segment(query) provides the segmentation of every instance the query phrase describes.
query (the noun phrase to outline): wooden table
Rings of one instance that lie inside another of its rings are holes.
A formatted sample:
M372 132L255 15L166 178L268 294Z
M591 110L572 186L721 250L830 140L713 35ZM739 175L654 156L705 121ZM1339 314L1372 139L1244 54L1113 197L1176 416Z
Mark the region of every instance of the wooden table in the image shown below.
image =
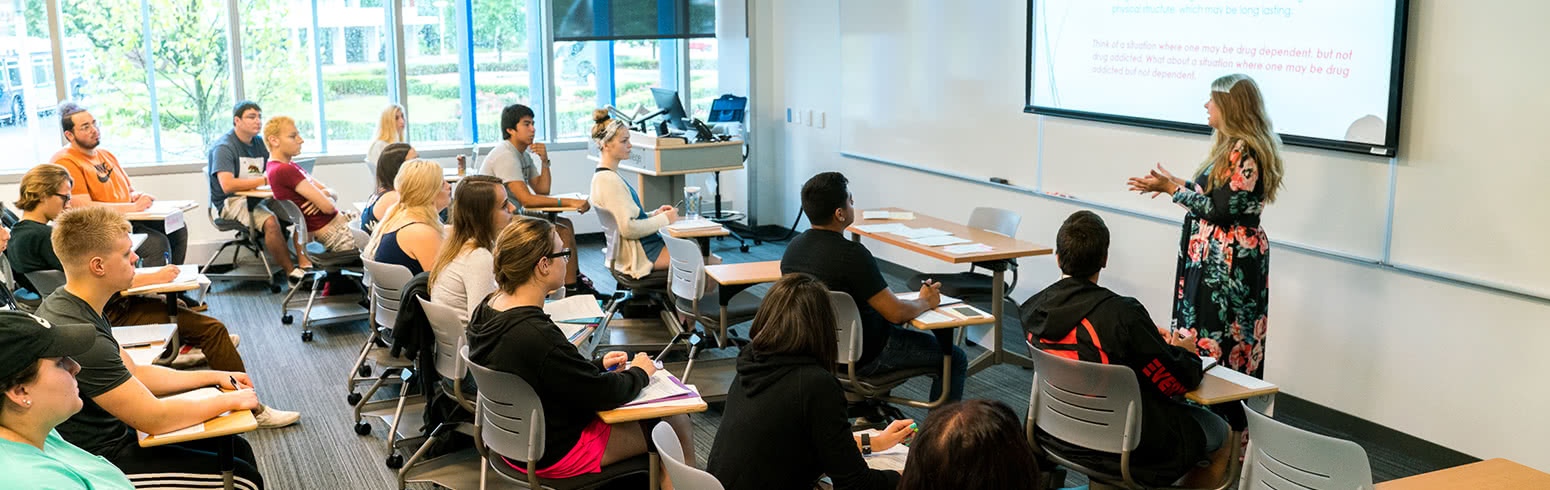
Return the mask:
M578 212L582 209L577 206L551 206L547 207L524 207L523 210L543 213L546 219L552 223L556 222L560 213L567 212Z
M235 195L256 199L274 198L273 192L268 185L252 190L240 191L233 193Z
M718 223L716 228L710 228L698 230L681 231L666 227L664 229L668 235L677 238L690 238L695 239L704 257L710 257L710 239L714 237L718 237L730 235L731 231L724 226Z
M166 220L173 212L182 213L199 208L199 204L191 201L176 208L170 212L153 212L149 209L135 212L125 213L125 218L132 221L159 221Z
M777 281L782 277L779 260L758 262L708 265L705 270L707 276L721 286L718 298L720 309L720 328L718 345L722 347L728 346L729 340L727 331L728 323L728 305L735 295L754 285Z
M445 182L450 183L456 183L462 180L464 176L457 168L449 168L443 167L442 171Z
M949 263L962 264L1053 254L1053 249L1047 246L1035 244L985 230L973 228L914 212L914 220L859 220L849 228L853 239L858 242L864 237L870 238ZM986 346L989 350L969 362L968 373L972 374L996 364L1009 363L1031 368L1033 364L1031 359L1019 353L1008 351L1003 347L1003 300L1005 293L1004 270L993 270L992 312L993 320L992 345ZM942 247L930 247L911 242L908 238L890 233L873 233L860 230L858 226L895 223L917 228L934 228L950 232L955 236L992 247L991 251L962 254L947 253ZM891 211L908 212L899 208L882 208Z
M950 320L931 323L923 322L919 318L910 320L910 325L920 330L931 330L947 328L954 328L973 325L980 325L994 323L996 319L990 315L979 315L970 317L965 316L952 309L960 307L972 308L979 313L985 312L965 302L942 306L930 311L947 316Z
M134 291L131 295L145 295L162 294L166 299L167 309L170 321L176 321L178 311L177 298L177 293L196 290L211 284L211 280L201 273L192 281L146 286L155 286L148 289ZM137 268L136 274L145 274L154 272L162 267L150 267L146 268ZM187 267L198 269L199 265L195 264L177 265L181 269Z
M150 447L220 437L221 441L218 445L218 457L221 461L221 470L224 488L229 490L234 488L234 463L233 448L235 435L256 430L258 425L251 410L239 410L204 422L204 431L199 433L160 437L142 434L139 440L140 447Z
M681 400L685 404L676 404L664 407L644 407L622 408L597 412L598 416L606 423L613 424L684 414L705 412L708 408L708 404L701 398L695 396L696 403L687 403L691 399ZM649 458L649 478L651 490L658 490L661 481L659 456L649 430L645 430L645 436Z
M1251 387L1241 384L1256 379L1222 366L1215 366L1206 372L1201 382L1196 389L1185 394L1188 400L1203 405L1213 405L1255 398L1262 398L1266 401L1273 402L1273 395L1280 390L1276 385L1264 381L1267 386L1259 387ZM1274 404L1265 404L1267 408ZM1270 411L1266 410L1266 414L1271 415Z
M1488 490L1550 489L1550 475L1506 459L1497 458L1376 484L1377 490L1451 490L1455 489Z

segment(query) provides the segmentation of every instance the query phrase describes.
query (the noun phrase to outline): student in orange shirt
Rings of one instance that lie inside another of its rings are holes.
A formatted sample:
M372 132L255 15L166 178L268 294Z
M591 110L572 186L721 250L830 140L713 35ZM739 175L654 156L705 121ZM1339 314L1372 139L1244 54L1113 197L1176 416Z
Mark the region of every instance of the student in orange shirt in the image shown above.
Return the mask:
M58 106L63 134L69 144L50 157L50 162L65 167L76 184L73 192L72 207L101 206L127 213L142 211L150 207L156 197L135 190L113 153L100 148L100 130L93 116L82 106L72 101L65 101ZM132 221L134 233L144 233L150 236L136 252L144 258L142 266L155 266L184 263L187 247L187 227L167 234L162 221L137 221Z

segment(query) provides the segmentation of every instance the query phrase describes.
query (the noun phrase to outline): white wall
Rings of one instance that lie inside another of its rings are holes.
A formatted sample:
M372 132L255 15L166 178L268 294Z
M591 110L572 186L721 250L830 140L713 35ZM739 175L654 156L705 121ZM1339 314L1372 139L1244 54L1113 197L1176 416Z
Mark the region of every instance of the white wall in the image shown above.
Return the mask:
M1504 457L1550 472L1550 455L1541 442L1550 439L1550 390L1545 390L1542 373L1550 370L1550 357L1541 352L1550 342L1550 304L1282 248L1273 253L1271 318L1266 375L1286 392L1481 458ZM945 218L966 216L974 206L989 205L1018 210L1024 217L1018 238L1051 245L1058 223L1078 208L1068 203L841 156L837 126L821 129L784 122L786 106L839 111L840 33L838 1L830 0L754 0L750 2L756 140L765 144L757 148L760 223L789 223L797 214L801 183L817 172L833 170L848 174L858 207L901 206ZM1141 300L1159 323L1171 314L1169 297L1179 232L1177 226L1101 211L1115 237L1102 283ZM1020 300L1058 277L1052 257L1023 259L1023 280L1015 296ZM885 245L872 248L878 257L920 270L940 271L956 269ZM1414 2L1412 27L1444 23L1426 2ZM1002 95L1008 105L1022 103L1021 91ZM1502 47L1529 55L1531 47ZM1407 107L1425 106L1423 99L1407 101ZM1137 128L1111 128L1116 132L1137 132ZM1412 39L1429 34L1412 30Z

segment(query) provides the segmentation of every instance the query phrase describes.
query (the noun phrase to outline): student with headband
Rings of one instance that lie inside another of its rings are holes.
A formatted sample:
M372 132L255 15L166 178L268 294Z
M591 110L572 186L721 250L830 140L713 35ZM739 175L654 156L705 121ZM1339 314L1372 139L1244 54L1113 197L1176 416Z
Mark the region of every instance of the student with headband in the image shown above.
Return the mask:
M642 204L638 192L617 173L619 162L628 159L632 148L628 129L622 121L612 119L604 108L594 111L595 125L590 136L600 149L600 162L591 181L591 201L593 205L610 213L616 221L615 226L618 242L612 266L619 272L638 278L648 275L654 270L665 270L669 262L664 240L656 233L662 228L678 220L678 214L671 205L664 205L648 212Z

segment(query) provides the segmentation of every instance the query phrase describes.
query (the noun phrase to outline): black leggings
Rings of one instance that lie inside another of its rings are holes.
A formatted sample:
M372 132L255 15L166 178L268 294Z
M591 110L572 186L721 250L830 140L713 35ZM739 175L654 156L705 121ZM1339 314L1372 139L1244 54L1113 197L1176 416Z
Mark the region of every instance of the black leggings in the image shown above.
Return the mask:
M218 457L220 437L147 448L132 444L114 457L109 458L129 479L137 489L212 487L217 489L222 482L221 469L222 460ZM239 436L233 436L234 475L235 489L260 490L264 488L262 478L257 468L255 455L250 445Z
M141 266L150 267L170 264L175 265L182 265L186 257L188 237L188 231L186 226L179 229L169 234L164 231L165 221L140 221L132 221L132 233L144 233L149 236L136 252L142 259Z

